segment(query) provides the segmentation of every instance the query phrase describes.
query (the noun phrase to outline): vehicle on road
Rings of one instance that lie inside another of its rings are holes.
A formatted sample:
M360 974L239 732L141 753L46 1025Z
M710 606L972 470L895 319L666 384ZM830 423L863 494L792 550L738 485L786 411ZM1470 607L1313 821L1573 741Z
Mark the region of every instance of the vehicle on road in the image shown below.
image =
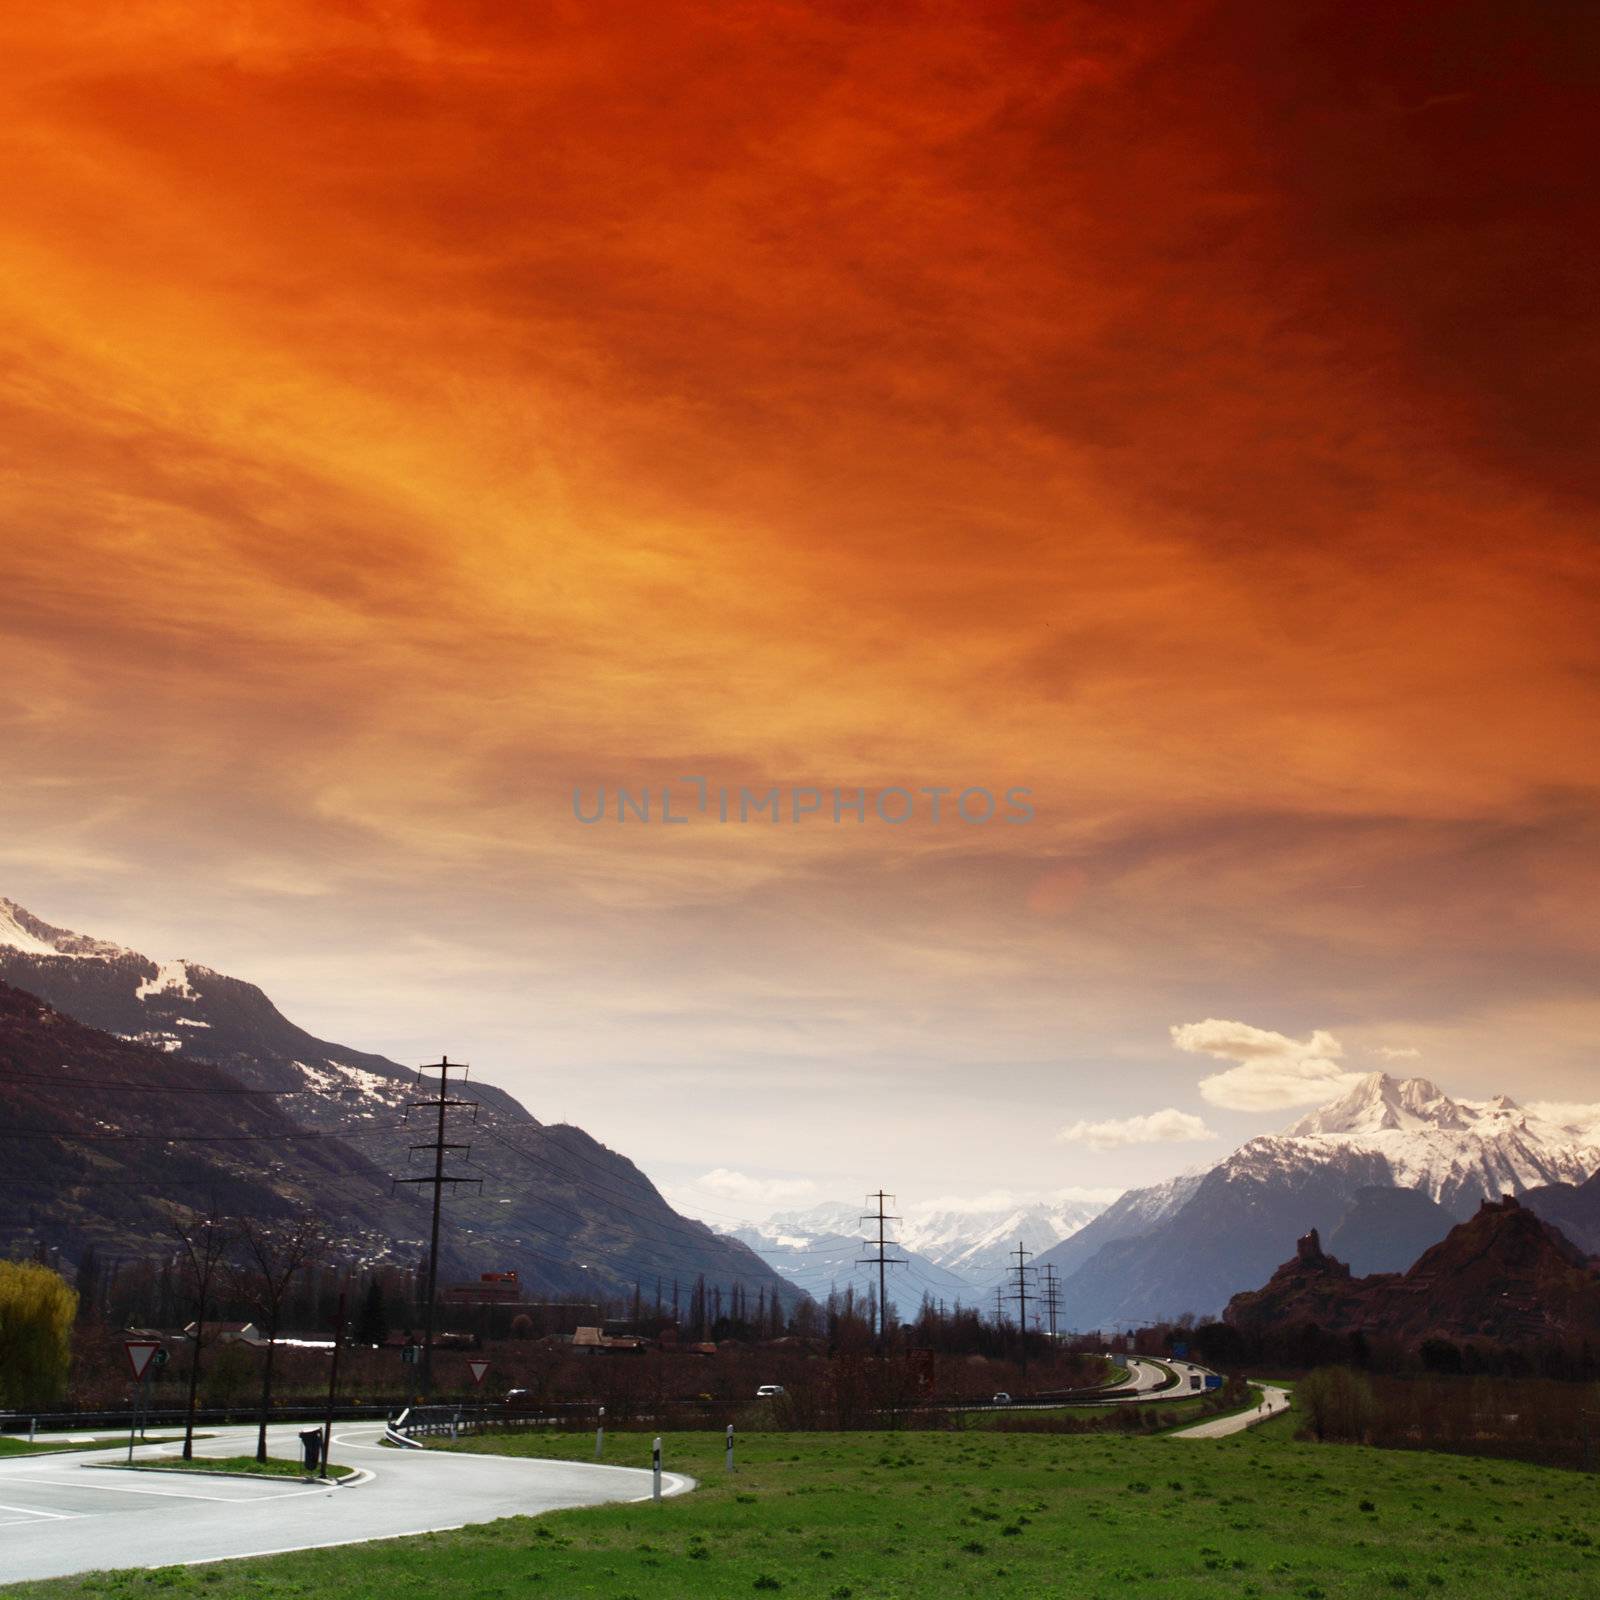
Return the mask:
M1002 1391L993 1395L991 1403L995 1405L1008 1405L1012 1403L1012 1398L1009 1393Z
M756 1394L756 1399L769 1399L783 1396L785 1391L782 1385L772 1384L764 1384L758 1387Z

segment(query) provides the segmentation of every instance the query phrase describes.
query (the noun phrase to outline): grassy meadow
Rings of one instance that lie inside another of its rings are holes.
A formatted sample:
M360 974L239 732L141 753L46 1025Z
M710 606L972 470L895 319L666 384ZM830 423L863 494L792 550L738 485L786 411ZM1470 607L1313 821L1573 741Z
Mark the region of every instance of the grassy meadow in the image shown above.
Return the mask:
M1067 1600L1154 1595L1167 1600L1244 1596L1353 1597L1438 1594L1456 1600L1566 1600L1600 1593L1600 1551L1591 1534L1595 1480L1562 1470L1454 1456L1297 1442L1289 1417L1227 1440L960 1432L753 1434L740 1438L737 1473L724 1474L720 1436L698 1432L664 1436L666 1466L698 1476L704 1486L681 1498L514 1519L453 1533L208 1566L24 1584L7 1591L8 1600L83 1600L179 1590L226 1600L281 1600L336 1592L344 1600L498 1600L542 1595L552 1600L706 1600L780 1593L798 1600L882 1600L959 1595ZM592 1437L570 1433L465 1441L460 1449L592 1459ZM605 1458L614 1465L648 1465L649 1435L611 1433Z

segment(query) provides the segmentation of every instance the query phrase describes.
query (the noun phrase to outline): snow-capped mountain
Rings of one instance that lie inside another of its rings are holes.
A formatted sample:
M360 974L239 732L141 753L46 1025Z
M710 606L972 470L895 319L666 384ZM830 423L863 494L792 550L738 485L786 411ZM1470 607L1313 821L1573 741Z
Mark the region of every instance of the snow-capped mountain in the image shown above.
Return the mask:
M730 1236L746 1244L791 1284L820 1301L850 1288L858 1298L877 1294L878 1268L864 1259L869 1254L859 1212L847 1206L825 1204L803 1214L806 1221L799 1225L796 1213L731 1230ZM886 1269L886 1293L902 1319L911 1319L925 1296L951 1303L964 1299L970 1305L976 1298L969 1283L914 1251L897 1246L885 1254L898 1260Z
M1397 1079L1377 1072L1362 1079L1347 1095L1306 1115L1278 1137L1253 1140L1228 1160L1236 1163L1246 1156L1258 1170L1271 1163L1316 1160L1319 1154L1358 1149L1382 1155L1394 1186L1419 1190L1461 1219L1471 1215L1480 1200L1556 1182L1583 1182L1600 1162L1600 1128L1545 1121L1502 1094L1486 1101L1454 1100L1427 1078Z
M951 1207L939 1202L908 1206L897 1232L902 1243L978 1288L987 1289L1003 1279L1009 1258L1019 1244L1036 1256L1072 1237L1106 1208L1103 1200L1063 1199L1018 1203L1002 1200L995 1203Z
M905 1205L889 1233L897 1242L897 1253L908 1258L908 1276L918 1281L917 1300L922 1290L972 1302L1004 1278L1008 1254L1021 1242L1030 1253L1042 1253L1072 1236L1102 1210L1105 1203L1082 1199L1024 1202L998 1196L991 1202L965 1205L939 1201ZM808 1284L820 1269L839 1275L821 1280L824 1295L829 1282L846 1283L847 1256L861 1255L867 1227L859 1207L837 1202L827 1202L804 1209L773 1214L766 1222L733 1231L783 1273Z
M218 1066L244 1089L270 1092L272 1104L301 1129L332 1142L351 1140L367 1165L347 1175L362 1204L375 1185L389 1218L397 1257L414 1262L426 1236L426 1219L412 1192L389 1200L388 1176L407 1172L418 1132L402 1123L404 1108L426 1090L413 1071L387 1059L316 1038L287 1019L259 988L192 961L156 961L123 947L49 925L9 900L0 899L0 979L86 1027L173 1058ZM450 1201L450 1271L514 1268L538 1292L629 1295L655 1278L746 1287L752 1294L789 1287L746 1247L674 1212L640 1169L575 1126L542 1124L505 1091L473 1077L467 1093L481 1108L467 1132L472 1176L483 1178L483 1195L463 1192ZM95 1229L79 1226L66 1197L36 1205L39 1235L76 1243L95 1237ZM334 1185L316 1194L318 1208L336 1230L349 1203ZM63 1060L63 1088L39 1088L63 1109L73 1109L70 1062ZM0 1062L21 1045L21 1023L0 1029ZM188 1128L195 1108L176 1098L168 1107L175 1131ZM153 1188L178 1169L170 1159L150 1167ZM42 1125L73 1126L50 1119L50 1104L31 1120ZM241 1145L239 1169L264 1158ZM9 1107L0 1100L0 1128Z
M1426 1078L1399 1080L1379 1072L1363 1078L1347 1094L1300 1119L1282 1134L1256 1137L1208 1170L1128 1195L1073 1238L1038 1259L1058 1266L1068 1321L1078 1327L1100 1327L1182 1313L1215 1314L1233 1294L1263 1282L1311 1227L1330 1237L1346 1219L1361 1190L1377 1187L1415 1189L1457 1221L1471 1215L1480 1201L1555 1183L1581 1183L1600 1166L1600 1128L1538 1117L1501 1095L1487 1101L1454 1100ZM1379 1216L1368 1199L1363 1213Z

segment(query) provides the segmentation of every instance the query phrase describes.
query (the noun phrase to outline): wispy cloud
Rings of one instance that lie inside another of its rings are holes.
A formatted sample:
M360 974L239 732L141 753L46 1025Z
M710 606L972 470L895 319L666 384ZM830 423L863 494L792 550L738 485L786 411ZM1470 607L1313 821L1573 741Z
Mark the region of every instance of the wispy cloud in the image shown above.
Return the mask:
M1079 1121L1063 1127L1055 1135L1056 1142L1083 1144L1100 1152L1136 1145L1193 1142L1217 1138L1216 1134L1196 1115L1169 1107L1152 1113L1099 1121Z
M1354 1084L1361 1076L1340 1065L1344 1048L1332 1034L1319 1029L1303 1040L1241 1022L1211 1018L1200 1022L1173 1026L1170 1033L1177 1049L1238 1063L1233 1067L1200 1080L1199 1092L1206 1101L1226 1109L1249 1111L1272 1110L1316 1103L1331 1098Z

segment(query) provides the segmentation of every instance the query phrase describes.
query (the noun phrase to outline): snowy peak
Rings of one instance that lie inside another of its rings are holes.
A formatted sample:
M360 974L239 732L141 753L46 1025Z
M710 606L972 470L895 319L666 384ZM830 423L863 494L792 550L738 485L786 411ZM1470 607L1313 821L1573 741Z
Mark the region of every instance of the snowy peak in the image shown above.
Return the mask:
M898 1246L968 1287L986 1290L1004 1274L1009 1254L1020 1240L1029 1251L1039 1254L1073 1235L1103 1210L1105 1203L1089 1199L1022 1200L1010 1195L991 1195L974 1201L938 1200L909 1204L891 1226ZM859 1207L827 1201L807 1209L776 1214L740 1235L759 1249L802 1249L823 1238L865 1238L868 1226Z
M1371 1133L1429 1128L1465 1130L1473 1119L1432 1081L1421 1077L1399 1080L1385 1073L1371 1073L1362 1078L1344 1097L1316 1109L1287 1129L1285 1137ZM1501 1109L1516 1109L1503 1095L1494 1104Z
M0 897L0 945L34 956L115 959L132 953L114 944L78 934L47 924L10 899Z

